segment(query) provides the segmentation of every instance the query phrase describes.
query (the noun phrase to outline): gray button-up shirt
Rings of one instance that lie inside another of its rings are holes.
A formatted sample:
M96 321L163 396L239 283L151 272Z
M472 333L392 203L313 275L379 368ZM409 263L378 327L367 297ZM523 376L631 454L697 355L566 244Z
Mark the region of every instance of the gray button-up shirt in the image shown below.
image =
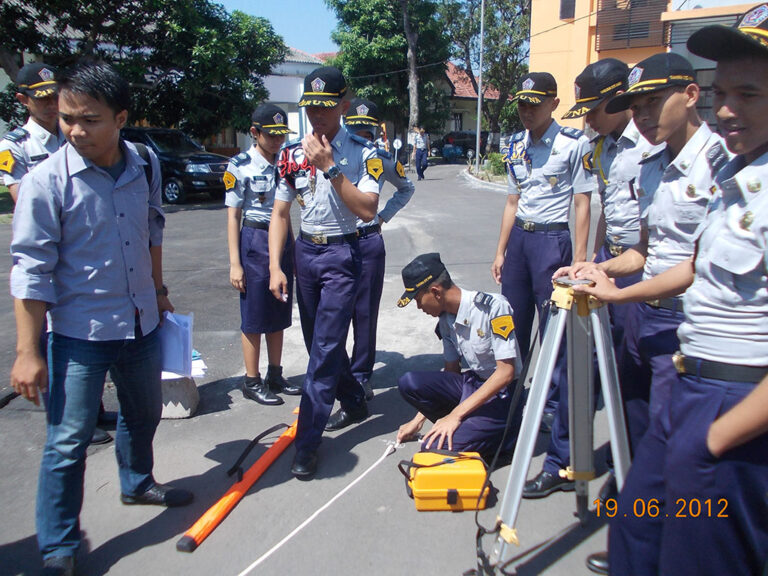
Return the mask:
M768 154L764 154L750 165L745 166L742 157L737 157L718 173L717 180L719 189L701 230L695 262L695 280L683 296L685 319L678 331L682 353L687 355L732 364L752 366L768 366Z
M269 163L261 154L256 146L252 146L250 150L235 157L229 163L227 171L231 176L224 176L226 190L225 205L234 208L241 208L245 219L269 224L274 203L276 186L275 179L275 166Z
M469 369L473 371L484 380L490 377L496 369L496 361L514 359L515 365L515 377L519 376L522 368L519 351L514 331L513 313L511 307L505 297L499 294L481 294L480 302L476 301L477 292L462 289L460 306L456 315L445 313L440 316L438 328L442 338L445 362L454 362L462 358Z
M566 129L571 136L563 132L554 119L539 141L533 143L529 131L514 135L511 139L509 152L505 160L508 164L508 193L520 195L516 217L542 224L568 223L572 194L592 193L597 187L595 178L587 169L585 165L591 154L589 139L577 130Z
M301 230L308 234L321 234L330 236L355 233L357 217L345 204L334 188L330 180L326 179L323 174L312 167L308 167L303 174L297 175L293 187L284 176L279 178L275 198L290 203L295 197L301 206ZM350 180L361 192L379 194L383 167L382 161L377 156L375 147L361 138L349 134L344 127L340 127L330 144L333 150L334 161L346 178ZM301 164L304 160L304 154L299 143L294 142L286 145L281 152L281 157L288 149L293 155L292 161Z
M152 182L148 184L144 168L146 164L131 142L120 141L126 162L125 170L116 181L105 171L81 156L68 143L22 179L13 223L11 293L14 298L49 302L49 326L52 331L74 338L98 341L135 338L134 328L138 312L142 333L147 334L157 326L159 317L149 247L162 245L164 217L161 205L160 165L151 150Z
M698 130L685 145L676 158L672 159L667 148L643 162L637 191L642 217L646 218L649 234L648 249L643 276L644 280L655 276L692 256L694 249L695 232L705 216L708 203L712 195L715 171L707 154L712 150L719 150L721 154L728 154L720 137L712 133L706 123L702 123Z
M640 161L661 150L664 145L652 146L640 133L631 119L617 141L611 134L598 138L595 147L593 163L601 199L606 226L606 240L614 244L633 246L640 241L640 214L635 192L636 180L640 173Z
M58 129L54 135L30 118L24 125L22 130L16 130L6 135L0 142L0 173L6 186L19 183L22 177L34 167L54 153L65 143L65 139Z

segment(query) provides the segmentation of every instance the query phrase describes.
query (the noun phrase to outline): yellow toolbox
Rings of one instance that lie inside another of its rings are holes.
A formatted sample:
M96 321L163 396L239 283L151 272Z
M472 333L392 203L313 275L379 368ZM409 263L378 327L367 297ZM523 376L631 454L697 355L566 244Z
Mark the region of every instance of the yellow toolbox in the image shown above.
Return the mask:
M443 450L417 452L411 461L400 461L399 468L405 477L408 494L414 499L416 509L421 511L432 510L450 510L455 511L484 509L491 488L490 483L486 487L481 498L477 500L486 480L486 464L477 452L452 452Z

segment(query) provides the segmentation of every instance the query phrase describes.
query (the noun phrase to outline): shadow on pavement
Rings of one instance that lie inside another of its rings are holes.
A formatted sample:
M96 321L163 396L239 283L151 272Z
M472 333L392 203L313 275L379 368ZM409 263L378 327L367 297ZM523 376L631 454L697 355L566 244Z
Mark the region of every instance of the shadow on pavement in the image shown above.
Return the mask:
M37 540L35 534L20 540L6 544L0 546L0 565L3 574L29 576L36 574L42 569L42 561L39 554Z

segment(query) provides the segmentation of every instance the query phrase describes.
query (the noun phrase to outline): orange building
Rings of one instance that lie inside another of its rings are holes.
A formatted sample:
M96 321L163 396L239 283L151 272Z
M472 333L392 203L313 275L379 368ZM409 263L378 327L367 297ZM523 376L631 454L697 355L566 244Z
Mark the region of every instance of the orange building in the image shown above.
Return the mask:
M739 15L758 3L736 0L532 0L530 54L530 71L550 71L557 80L560 105L554 116L562 124L580 128L584 128L584 118L560 121L561 117L575 102L573 86L575 78L588 64L604 58L618 58L631 66L655 53L673 51L688 57L698 72L698 80L703 89L699 112L712 123L710 87L714 63L690 55L684 47L688 37L702 26L713 24L733 25Z

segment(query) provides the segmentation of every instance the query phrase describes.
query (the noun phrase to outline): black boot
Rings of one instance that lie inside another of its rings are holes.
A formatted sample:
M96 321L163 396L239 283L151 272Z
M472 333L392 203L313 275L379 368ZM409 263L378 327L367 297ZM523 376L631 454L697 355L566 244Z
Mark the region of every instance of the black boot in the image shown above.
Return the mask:
M281 393L288 395L302 395L302 388L299 386L293 385L286 380L282 375L282 367L278 366L268 365L268 369L266 375L265 382L269 388L269 390L275 393Z
M243 382L242 387L243 396L264 405L279 405L284 403L283 399L276 395L270 390L268 385L261 380L260 375L254 377L250 377L246 375Z

